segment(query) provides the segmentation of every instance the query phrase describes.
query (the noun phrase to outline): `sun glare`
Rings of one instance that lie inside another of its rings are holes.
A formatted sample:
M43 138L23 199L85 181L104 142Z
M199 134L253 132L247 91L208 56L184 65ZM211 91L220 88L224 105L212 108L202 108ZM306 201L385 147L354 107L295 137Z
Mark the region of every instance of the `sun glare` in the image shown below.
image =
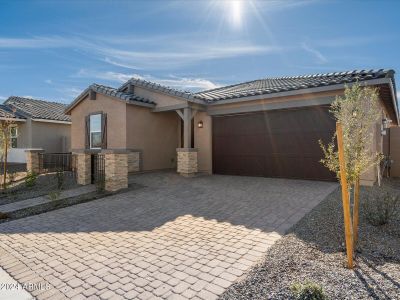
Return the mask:
M229 15L232 25L236 28L240 28L242 25L242 19L243 5L243 1L241 0L228 0L226 3L230 11L230 17Z

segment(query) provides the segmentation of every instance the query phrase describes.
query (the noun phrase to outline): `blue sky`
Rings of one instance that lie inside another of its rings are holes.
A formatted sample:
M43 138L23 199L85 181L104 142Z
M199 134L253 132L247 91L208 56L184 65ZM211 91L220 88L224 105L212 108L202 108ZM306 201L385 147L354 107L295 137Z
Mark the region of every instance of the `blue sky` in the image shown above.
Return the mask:
M27 96L68 103L90 84L94 82L117 87L131 77L138 77L180 89L196 91L239 82L268 77L321 73L359 69L392 68L400 72L399 50L400 46L400 1L289 1L234 0L142 1L10 1L0 0L0 102L11 95Z

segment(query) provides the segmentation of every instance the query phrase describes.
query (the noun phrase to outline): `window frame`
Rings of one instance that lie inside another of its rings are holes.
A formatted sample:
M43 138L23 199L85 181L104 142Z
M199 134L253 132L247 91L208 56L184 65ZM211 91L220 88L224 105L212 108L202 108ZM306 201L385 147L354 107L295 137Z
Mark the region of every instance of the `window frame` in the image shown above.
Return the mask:
M102 112L97 112L89 115L89 149L98 150L102 149L102 145L101 147L102 141L101 142L102 137L102 120L103 116ZM100 120L100 130L95 130L95 131L92 129L91 118L98 116L99 116ZM92 142L92 133L99 133L100 135L100 146L98 147L93 147Z

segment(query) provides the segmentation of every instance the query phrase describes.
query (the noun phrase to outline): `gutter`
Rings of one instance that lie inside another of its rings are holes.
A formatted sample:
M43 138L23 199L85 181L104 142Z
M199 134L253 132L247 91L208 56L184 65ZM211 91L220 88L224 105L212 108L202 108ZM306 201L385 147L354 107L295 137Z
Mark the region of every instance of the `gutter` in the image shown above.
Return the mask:
M71 125L72 122L70 121L61 121L57 120L41 119L32 119L32 121L41 122L49 123L64 124Z
M9 121L22 122L26 122L26 121L25 119L15 118L0 117L0 120Z

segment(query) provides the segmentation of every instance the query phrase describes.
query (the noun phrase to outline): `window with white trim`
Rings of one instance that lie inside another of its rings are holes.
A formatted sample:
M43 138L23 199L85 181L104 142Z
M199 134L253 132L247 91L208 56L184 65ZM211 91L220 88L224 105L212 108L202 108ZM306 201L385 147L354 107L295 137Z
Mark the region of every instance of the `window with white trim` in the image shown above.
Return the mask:
M101 121L102 119L102 115L100 114L92 114L94 115L90 115L90 148L93 149L100 149L102 146L102 131L101 127L102 127Z
M14 126L10 128L10 140L11 148L17 148L17 142L18 132L18 128L15 126Z

